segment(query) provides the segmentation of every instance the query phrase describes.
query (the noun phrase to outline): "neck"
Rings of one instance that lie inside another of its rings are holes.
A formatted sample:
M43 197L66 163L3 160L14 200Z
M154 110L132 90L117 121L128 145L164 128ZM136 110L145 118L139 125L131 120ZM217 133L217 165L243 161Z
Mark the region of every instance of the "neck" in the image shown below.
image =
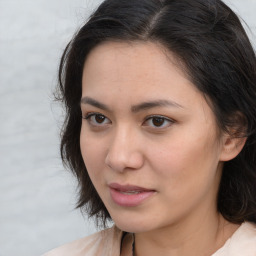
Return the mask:
M172 225L162 228L157 229L152 232L139 233L135 235L135 249L134 256L142 256L144 255L151 256L155 255L168 256L208 256L213 254L217 250L222 247L228 238L236 231L239 226L228 222L219 214L217 213L213 216L207 215L203 218L196 220L192 223L185 220L176 225Z

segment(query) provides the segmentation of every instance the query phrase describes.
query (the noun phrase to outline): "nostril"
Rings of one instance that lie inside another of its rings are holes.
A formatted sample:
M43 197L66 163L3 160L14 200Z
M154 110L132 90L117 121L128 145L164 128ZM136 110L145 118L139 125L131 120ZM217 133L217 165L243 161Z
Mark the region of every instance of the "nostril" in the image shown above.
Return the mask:
M106 157L105 160L105 164L110 168L115 171L122 172L127 169L134 170L140 169L143 165L144 163L144 159L143 155L139 152L134 151L132 152L128 152L126 151L124 152L119 151L115 153L113 152L109 152Z
M110 153L106 156L105 162L108 167L113 170L116 171L122 172L125 167L126 166L124 157L121 154L117 155L112 152L108 152Z

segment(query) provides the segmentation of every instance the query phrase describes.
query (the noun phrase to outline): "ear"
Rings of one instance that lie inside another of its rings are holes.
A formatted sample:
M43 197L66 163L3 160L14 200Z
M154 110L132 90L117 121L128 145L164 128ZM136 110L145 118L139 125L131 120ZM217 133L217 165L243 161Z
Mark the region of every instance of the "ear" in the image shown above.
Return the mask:
M220 157L220 161L228 161L234 159L242 150L246 142L247 138L246 134L247 126L248 124L247 119L243 113L239 111L237 111L231 115L230 116L228 122L229 120L229 126L226 131L223 131L222 138L222 151Z
M231 135L227 134L226 133L223 137L222 151L220 157L220 161L227 161L231 160L237 156L241 151L246 143L247 137L235 137Z

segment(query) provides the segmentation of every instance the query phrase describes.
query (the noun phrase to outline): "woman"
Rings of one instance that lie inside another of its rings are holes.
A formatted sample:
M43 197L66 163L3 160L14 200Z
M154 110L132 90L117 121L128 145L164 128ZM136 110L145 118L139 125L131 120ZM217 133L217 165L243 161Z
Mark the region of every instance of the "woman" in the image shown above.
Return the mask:
M68 45L61 60L59 78L60 99L65 103L67 113L62 136L61 152L63 161L70 167L77 177L80 185L80 197L78 205L105 227L108 220L113 220L115 226L52 251L46 256L69 255L82 256L101 255L122 256L132 255L219 256L234 255L256 256L256 67L256 59L253 49L237 16L221 0L108 0L103 2Z

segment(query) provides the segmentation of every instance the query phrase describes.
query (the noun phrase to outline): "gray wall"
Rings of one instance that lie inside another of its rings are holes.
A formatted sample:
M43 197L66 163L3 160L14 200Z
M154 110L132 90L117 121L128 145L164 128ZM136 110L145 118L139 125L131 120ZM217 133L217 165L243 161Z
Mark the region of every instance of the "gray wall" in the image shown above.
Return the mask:
M52 248L67 242L89 234L95 231L93 224L82 217L79 211L74 209L76 194L76 183L74 179L62 166L58 152L59 142L58 133L62 118L61 111L57 104L53 102L52 92L55 85L58 61L65 45L75 30L100 1L70 0L0 0L0 256L29 256L38 255ZM256 0L228 0L229 5L242 16L256 35L256 22L255 18ZM251 36L255 43L255 37Z

